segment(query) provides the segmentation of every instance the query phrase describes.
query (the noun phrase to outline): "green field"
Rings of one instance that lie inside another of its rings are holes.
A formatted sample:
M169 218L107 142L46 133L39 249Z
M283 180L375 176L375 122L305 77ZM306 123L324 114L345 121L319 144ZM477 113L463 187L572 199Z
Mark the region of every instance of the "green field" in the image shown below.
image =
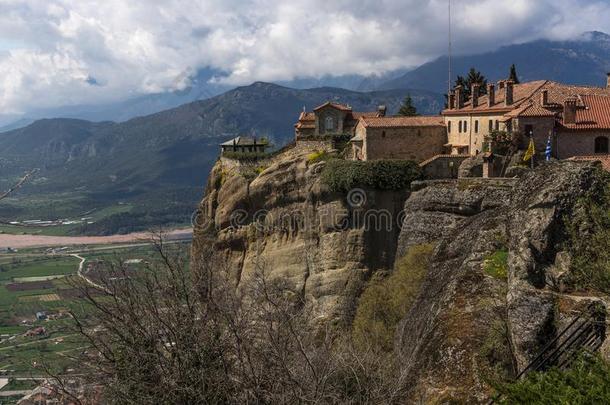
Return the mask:
M50 258L42 257L40 258L33 258L20 259L14 258L6 262L0 262L0 282L7 281L11 281L15 278L34 277L39 277L71 274L75 273L78 267L79 260L73 257L52 257Z
M22 214L12 217L21 221L30 219L47 220L52 220L60 218L75 220L81 220L81 218L88 218L87 221L96 222L106 219L116 214L128 213L133 209L133 205L129 204L116 204L96 209L84 211L84 209L70 208L70 202L67 203L68 210L64 211L58 210L53 210L42 216L36 216L31 212L39 212L28 209L24 210ZM77 224L46 226L28 226L5 224L0 224L0 233L15 234L25 234L55 236L65 236L77 234L83 223L75 223ZM14 208L21 206L26 203L20 200L12 201Z
M73 321L68 316L60 319L39 321L35 319L36 312L42 311L52 314L68 310L80 315L86 314L87 308L83 301L75 298L63 299L61 292L72 289L80 260L71 256L56 256L46 255L43 247L0 256L0 334L0 370L5 377L45 377L44 371L39 367L41 363L50 365L54 371L61 373L78 367L73 360L86 346L74 329ZM121 262L131 259L149 260L153 253L152 246L107 246L89 247L81 250L79 254L89 260L101 260L107 262ZM25 277L37 277L46 278L55 276L65 276L51 281L49 288L16 291L7 289L7 285ZM47 333L41 337L25 337L24 333L38 326L44 327ZM57 300L47 301L39 298L51 296L56 293ZM186 245L179 244L170 246L180 249L186 249ZM28 382L20 383L29 389ZM11 403L2 398L1 403Z

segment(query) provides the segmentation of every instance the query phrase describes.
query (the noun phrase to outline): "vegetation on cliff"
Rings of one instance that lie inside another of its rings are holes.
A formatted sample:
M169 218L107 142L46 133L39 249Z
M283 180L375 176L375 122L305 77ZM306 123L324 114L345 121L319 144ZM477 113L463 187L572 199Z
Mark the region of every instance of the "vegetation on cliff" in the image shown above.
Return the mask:
M434 246L430 244L425 244L412 247L405 256L397 261L394 272L387 278L380 280L373 280L361 295L353 325L353 335L355 342L361 346L373 344L386 351L391 351L393 347L395 330L398 323L405 315L414 301L419 291L422 281L429 269Z
M568 233L567 247L572 257L570 274L567 281L572 288L577 289L596 290L607 294L610 292L610 174L600 170L598 175L599 179L591 190L587 191L577 202L572 216L566 219L566 226Z
M496 387L501 396L498 399L497 403L506 404L605 404L610 403L610 364L597 356L583 355L567 370L552 369L546 372L531 373L525 378L517 382L509 384L500 384Z
M382 190L395 190L408 189L412 181L421 178L421 170L416 162L410 161L391 160L361 161L337 160L328 161L322 172L322 180L332 191L339 192L347 192L354 188L361 187Z

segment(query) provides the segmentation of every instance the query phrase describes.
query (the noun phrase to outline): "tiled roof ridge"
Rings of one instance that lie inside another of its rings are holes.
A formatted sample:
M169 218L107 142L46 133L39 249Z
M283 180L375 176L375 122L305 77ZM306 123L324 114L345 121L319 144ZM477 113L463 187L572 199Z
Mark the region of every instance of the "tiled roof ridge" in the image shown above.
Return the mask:
M440 158L469 158L472 156L469 154L438 154L420 163L419 166L422 167Z

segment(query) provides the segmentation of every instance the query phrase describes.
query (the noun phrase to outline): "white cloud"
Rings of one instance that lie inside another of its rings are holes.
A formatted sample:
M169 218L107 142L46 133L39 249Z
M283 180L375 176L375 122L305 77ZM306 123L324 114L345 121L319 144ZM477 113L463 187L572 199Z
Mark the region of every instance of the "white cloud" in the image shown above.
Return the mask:
M232 84L245 84L257 80L289 80L296 77L357 73L372 74L421 63L444 53L446 49L447 0L311 0L305 1L281 0L97 0L46 0L0 0L0 112L9 113L60 105L102 103L140 94L166 91L187 86L189 74L206 65L229 73L223 80ZM561 38L572 37L585 30L603 30L610 26L610 3L602 0L453 0L455 45L457 52L472 53L492 49L498 46L543 37Z

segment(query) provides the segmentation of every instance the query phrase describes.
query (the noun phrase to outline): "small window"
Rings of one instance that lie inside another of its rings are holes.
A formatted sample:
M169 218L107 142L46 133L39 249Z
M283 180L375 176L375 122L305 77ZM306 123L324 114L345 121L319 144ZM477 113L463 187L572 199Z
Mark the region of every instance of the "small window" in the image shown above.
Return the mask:
M601 153L608 154L609 152L609 141L608 137L600 136L595 139L595 153Z
M492 132L493 130L493 120L489 120L489 132Z
M326 132L333 132L335 128L334 125L334 121L333 117L329 116L327 116L325 120L325 128Z
M462 133L462 121L459 121L459 133Z
M499 131L499 121L497 120L495 120L495 130L498 131Z
M508 120L506 124L506 128L507 132L512 132L512 120Z
M478 133L479 129L479 121L477 120L475 120L475 124L474 131L476 133Z
M451 121L448 121L447 126L447 132L450 133L451 133L452 123Z
M464 121L463 128L464 126L464 132L465 132L469 131L467 129L467 121Z
M525 125L525 135L529 137L533 136L534 130L534 129L533 125Z
M384 131L383 130L381 136L382 134L382 138L385 138L386 136L386 132Z

